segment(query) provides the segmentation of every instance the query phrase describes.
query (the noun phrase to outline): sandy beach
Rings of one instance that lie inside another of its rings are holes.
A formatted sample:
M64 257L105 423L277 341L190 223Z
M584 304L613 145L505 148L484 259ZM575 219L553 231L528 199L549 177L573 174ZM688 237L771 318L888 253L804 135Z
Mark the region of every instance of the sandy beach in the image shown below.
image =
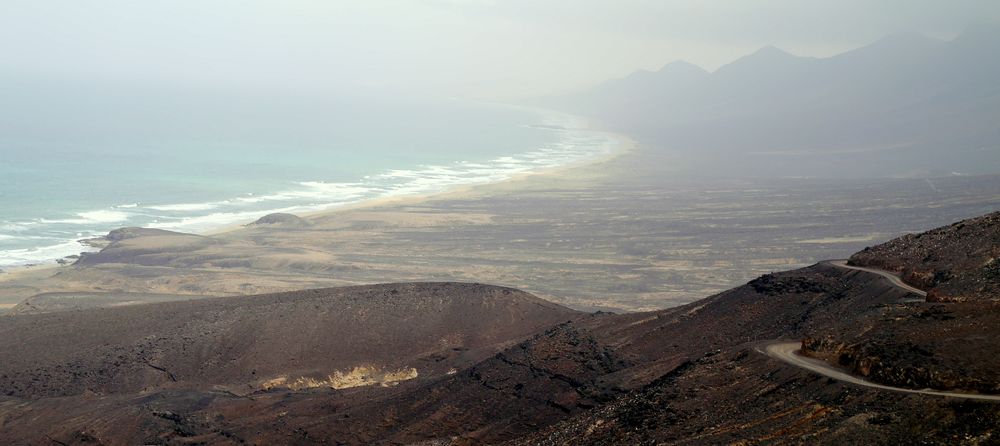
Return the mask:
M554 182L586 182L607 174L604 168L620 157L628 155L636 149L636 143L627 136L601 131L617 142L607 154L561 166L518 173L505 180L491 183L454 186L442 191L430 193L401 195L368 200L332 209L300 214L302 218L309 220L357 219L366 210L380 210L378 218L391 225L403 227L414 227L440 224L447 221L462 221L468 224L481 224L489 222L489 215L455 215L439 218L432 218L403 210L396 212L385 210L414 206L434 201L461 200L489 197L494 194L516 191L527 184L538 185ZM118 270L131 268L123 263L111 269L103 265L102 270L114 269L115 280L103 280L104 285L87 283L87 279L71 279L79 274L77 268L67 263L46 262L37 264L10 266L0 271L0 313L10 310L29 297L38 294L54 292L104 292L115 295L132 292L151 292L176 293L179 297L240 295L252 288L254 293L294 290L306 287L350 285L358 282L337 280L324 277L297 278L284 278L276 282L259 277L249 278L235 271L226 271L221 275L234 276L213 292L198 288L197 292L171 281L155 285L138 282L138 278L130 278ZM243 237L252 221L246 221L238 224L221 226L198 234L202 236L230 240L238 240ZM171 240L158 240L145 247L166 253L178 247ZM205 272L192 269L188 273L170 270L170 276L193 277ZM264 273L264 276L285 275L280 269ZM235 278L242 278L250 281L234 285ZM309 258L318 260L323 257L312 253ZM117 286L112 289L105 285L114 282ZM210 276L218 275L219 271L211 271ZM188 282L179 277L180 282Z
M764 273L798 267L845 255L906 230L933 226L994 209L1000 202L1000 177L943 179L932 195L922 180L895 180L835 182L794 179L760 179L713 181L674 178L664 172L668 157L621 137L620 151L587 163L521 175L503 182L460 187L436 194L394 197L301 216L301 222L232 226L200 235L162 234L123 240L73 266L23 268L0 275L0 311L33 311L26 305L12 307L27 300L37 309L46 306L45 293L88 293L87 305L93 304L95 294L106 293L109 302L137 302L132 296L153 295L188 299L194 296L229 296L357 284L418 281L480 282L519 288L570 307L587 310L638 311L679 305L729 288ZM895 211L888 216L878 210L887 203Z

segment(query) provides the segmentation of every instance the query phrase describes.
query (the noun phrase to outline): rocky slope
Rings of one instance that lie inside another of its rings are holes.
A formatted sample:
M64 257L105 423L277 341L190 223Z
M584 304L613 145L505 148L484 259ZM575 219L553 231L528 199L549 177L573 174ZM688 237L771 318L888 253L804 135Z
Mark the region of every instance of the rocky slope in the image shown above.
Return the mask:
M7 317L0 321L0 387L8 396L0 398L0 438L19 444L446 444L990 444L1000 433L1000 404L878 390L841 383L772 359L758 351L763 344L777 340L804 340L805 352L880 382L900 387L999 392L1000 346L995 342L1000 313L993 301L923 302L876 274L822 263L799 270L766 275L738 288L680 307L641 314L577 313L510 289L456 284L387 285ZM991 243L989 218L965 223L983 246Z
M807 353L845 367L876 382L910 388L955 389L986 393L1000 393L1000 372L995 357L1000 350L997 333L1000 316L1000 275L996 258L1000 253L1000 213L995 212L922 233L907 235L864 250L851 257L852 264L898 272L904 281L928 291L927 303L916 305L901 305L885 309L879 319L867 321L861 330L844 327L832 327L814 332L803 344Z
M900 273L903 280L910 284L928 291L928 301L1000 300L1000 217L1000 211L966 220L918 234L909 234L878 246L868 248L850 257L850 264L872 267Z
M315 290L231 299L206 299L112 308L0 317L0 394L20 399L122 394L170 389L223 390L235 394L247 394L274 389L343 388L444 375L454 368L464 368L544 328L577 316L576 312L515 290L472 284L430 283L368 286Z
M109 308L163 302L198 299L197 296L174 295L169 294L135 293L124 293L120 292L102 293L74 292L70 293L44 293L29 297L12 308L7 314L11 315L34 314L68 311L75 311L96 308Z
M873 274L821 264L809 268L761 277L744 286L681 309L657 313L657 319L672 318L674 323L665 325L650 320L636 326L665 340L686 358L680 366L598 408L568 418L548 427L509 442L513 444L879 444L994 444L1000 419L1000 404L917 395L852 386L780 363L761 354L758 339L802 339L805 353L826 359L872 381L904 388L1000 393L1000 344L996 343L1000 309L993 301L955 302L921 302ZM992 215L964 222L967 237L956 247L941 239L929 253L941 250L941 259L967 245L996 250L997 242L992 236ZM929 236L900 239L868 251L912 252L906 241ZM939 264L963 273L962 262Z

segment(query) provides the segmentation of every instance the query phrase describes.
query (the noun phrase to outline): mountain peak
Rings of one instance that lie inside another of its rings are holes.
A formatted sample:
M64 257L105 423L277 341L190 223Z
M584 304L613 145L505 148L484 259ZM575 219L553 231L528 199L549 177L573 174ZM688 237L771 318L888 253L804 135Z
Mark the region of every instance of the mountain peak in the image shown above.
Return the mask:
M621 82L625 81L632 82L642 82L650 80L656 78L657 72L645 69L640 69L633 72L622 78L609 81L613 83L616 82Z
M662 73L667 72L693 72L706 73L708 72L701 67L692 63L682 60L676 60L666 64L658 71Z
M656 74L661 80L665 80L671 82L694 82L709 76L709 72L698 66L688 62L678 60L664 65Z
M769 56L795 57L795 56L773 45L765 45L747 57L758 56Z
M702 68L687 61L678 60L668 63L656 71L652 71L644 69L638 70L621 79L611 82L616 84L625 83L637 83L652 88L652 86L667 83L685 82L700 79L710 74Z
M769 71L778 67L785 67L790 64L813 59L794 55L772 45L767 45L750 54L721 67L716 72L716 74L739 73L743 76L747 72Z

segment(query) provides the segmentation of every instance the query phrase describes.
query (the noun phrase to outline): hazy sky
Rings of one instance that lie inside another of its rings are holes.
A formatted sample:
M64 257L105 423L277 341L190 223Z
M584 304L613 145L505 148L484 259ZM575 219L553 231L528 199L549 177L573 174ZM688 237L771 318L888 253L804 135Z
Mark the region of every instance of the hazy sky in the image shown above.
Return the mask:
M681 58L711 69L770 43L797 54L824 56L855 47L892 32L917 31L947 37L975 22L1000 22L1000 1L992 0L355 0L3 0L0 10L0 68L6 76L203 85L243 85L271 89L415 89L437 93L498 97L539 94L584 86L642 68L652 69Z

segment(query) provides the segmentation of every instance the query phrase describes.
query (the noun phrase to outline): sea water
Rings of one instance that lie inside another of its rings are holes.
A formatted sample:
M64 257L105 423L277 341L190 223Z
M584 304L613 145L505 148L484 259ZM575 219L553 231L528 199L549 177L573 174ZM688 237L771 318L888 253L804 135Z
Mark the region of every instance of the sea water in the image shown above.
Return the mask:
M542 170L606 155L617 148L612 135L587 129L580 119L555 112L462 100L398 99L342 96L303 97L168 93L151 94L110 87L103 89L28 89L26 94L13 87L0 92L0 224L0 267L45 263L89 249L79 242L121 227L137 226L197 233L248 222L273 212L301 213L325 210L385 197L432 193L457 186L501 181L521 173Z

